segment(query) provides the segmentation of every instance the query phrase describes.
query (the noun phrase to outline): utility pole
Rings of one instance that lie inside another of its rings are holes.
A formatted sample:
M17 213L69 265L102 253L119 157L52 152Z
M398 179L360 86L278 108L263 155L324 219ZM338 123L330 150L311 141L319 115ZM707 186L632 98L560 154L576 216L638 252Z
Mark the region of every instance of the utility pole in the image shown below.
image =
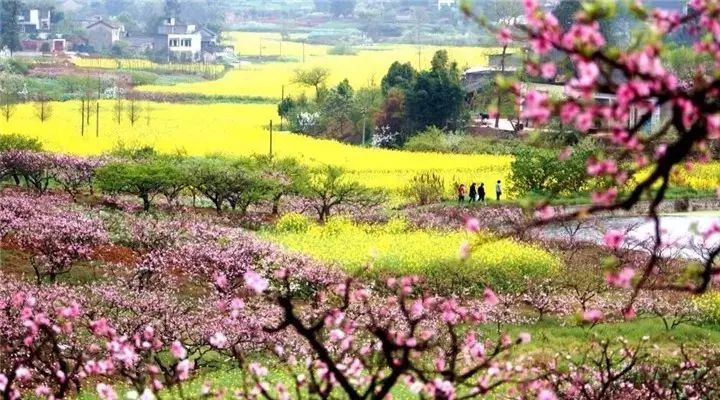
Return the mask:
M415 8L415 18L416 40L416 44L418 48L418 70L422 70L421 59L421 55L420 34L420 17L419 8Z
M284 102L284 85L282 85L281 88L281 106ZM283 131L283 117L284 116L280 115L280 130Z
M365 146L366 144L366 127L367 109L363 108L362 109L363 116L362 123L362 145Z
M362 145L365 146L366 144L366 120L367 119L363 118L362 129Z
M274 121L270 120L269 128L270 132L269 139L270 139L269 144L269 153L271 159L273 155L273 122Z
M84 136L85 116L85 99L83 98L81 98L81 136Z
M98 88L96 104L96 137L99 137L99 120L100 110L99 101L101 97L102 82L101 81L100 77L98 77Z
M96 102L96 137L99 137L99 123L100 109L99 102L100 101Z
M302 62L305 63L305 40L303 40L302 43Z

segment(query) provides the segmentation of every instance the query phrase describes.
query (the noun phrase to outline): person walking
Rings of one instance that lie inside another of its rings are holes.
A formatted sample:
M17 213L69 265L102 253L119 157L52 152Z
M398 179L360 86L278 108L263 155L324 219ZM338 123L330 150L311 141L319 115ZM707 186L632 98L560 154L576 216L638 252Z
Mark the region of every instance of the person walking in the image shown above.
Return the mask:
M498 180L495 187L496 195L496 200L499 202L502 194L502 189L501 182L502 181Z
M460 185L458 188L458 202L460 203L464 203L465 199L465 186L464 184L460 184Z
M485 204L485 200L486 192L484 187L484 183L481 183L478 189L478 201L484 204Z
M473 182L470 186L469 191L469 202L475 202L477 199L477 194L476 183Z

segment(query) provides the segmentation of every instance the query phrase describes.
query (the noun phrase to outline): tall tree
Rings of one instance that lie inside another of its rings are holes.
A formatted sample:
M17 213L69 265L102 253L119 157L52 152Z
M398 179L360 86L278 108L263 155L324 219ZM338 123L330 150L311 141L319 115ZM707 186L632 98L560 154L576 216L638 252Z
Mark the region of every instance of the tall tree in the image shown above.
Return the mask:
M354 91L346 78L335 87L331 89L324 98L321 106L322 110L323 119L325 119L326 133L337 138L344 138L348 135L352 135L354 132L352 124L352 117L354 109Z
M0 0L0 47L3 48L7 47L11 52L20 50L21 46L19 38L19 34L20 30L17 21L22 9L22 4L20 0Z
M412 89L406 93L406 114L407 120L411 125L412 130L417 131L422 130L429 126L435 126L439 128L455 129L460 126L465 95L460 79L460 75L456 62L449 62L447 51L439 50L433 57L431 70L420 73Z
M298 69L294 71L295 75L292 81L298 84L314 87L316 94L316 101L320 102L321 93L330 74L329 69L321 67L315 67L308 70L304 70Z
M386 75L382 78L381 85L382 94L387 95L392 88L396 88L405 91L411 88L414 84L417 77L417 72L410 63L400 63L396 61L390 67Z

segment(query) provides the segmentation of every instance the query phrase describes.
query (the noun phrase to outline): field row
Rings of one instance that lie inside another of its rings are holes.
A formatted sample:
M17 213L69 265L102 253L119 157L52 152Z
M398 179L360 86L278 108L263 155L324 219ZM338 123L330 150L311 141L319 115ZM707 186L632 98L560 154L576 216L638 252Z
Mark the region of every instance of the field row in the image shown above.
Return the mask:
M177 84L173 86L154 85L139 87L140 90L153 92L192 93L207 95L258 96L278 98L284 95L304 93L307 89L292 83L294 69L308 69L314 67L323 67L330 70L329 85L333 85L347 78L354 87L377 86L393 61L410 62L416 68L426 69L430 67L430 62L435 52L441 49L447 50L451 60L455 60L460 68L478 65L488 65L488 54L496 53L498 49L475 47L447 47L400 45L388 45L357 48L357 53L350 55L328 55L329 46L315 45L304 45L298 42L281 42L279 33L246 33L236 32L231 34L236 52L248 56L259 56L262 48L262 56L279 56L292 58L286 62L273 62L244 65L230 71L218 80L206 82Z
M115 119L117 102L104 100L100 104L99 133L96 137L96 115L91 115L82 137L80 102L52 103L52 118L42 123L35 115L35 108L30 103L19 106L9 122L0 119L0 131L37 137L47 150L83 155L97 155L121 146L132 147L151 146L162 152L195 155L219 154L236 155L268 154L270 145L269 121L275 118L274 127L279 126L275 106L267 104L214 104L210 105L139 102L139 118L132 126L126 114L129 104L124 103L120 124ZM276 132L273 136L273 154L283 157L293 157L308 165L314 166L326 164L338 165L350 171L359 181L370 186L394 190L404 186L417 172L431 170L443 177L449 192L454 182L484 182L488 185L498 179L506 179L512 158L508 156L486 155L457 155L430 153L418 153L361 147L284 132Z

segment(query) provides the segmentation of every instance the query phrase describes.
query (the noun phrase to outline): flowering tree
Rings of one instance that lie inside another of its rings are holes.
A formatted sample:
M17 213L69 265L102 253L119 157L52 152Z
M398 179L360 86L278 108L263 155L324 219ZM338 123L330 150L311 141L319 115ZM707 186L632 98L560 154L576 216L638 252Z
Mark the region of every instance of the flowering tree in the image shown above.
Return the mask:
M16 183L20 185L20 177L24 180L26 185L42 193L46 190L53 177L54 156L48 153L25 150L11 150L0 153L0 163L6 174L12 176Z
M708 159L708 141L720 139L720 78L711 70L698 69L692 82L682 81L664 66L660 57L663 50L661 37L684 28L694 37L694 50L715 60L716 68L720 63L720 5L714 0L691 0L686 13L645 9L640 1L634 1L632 10L637 17L647 23L650 38L621 51L606 44L598 22L614 12L613 2L590 1L585 3L575 22L565 31L552 13L544 11L535 0L523 1L527 25L495 29L500 42L507 45L519 39L529 44L533 54L528 61L528 72L554 76L554 57L565 56L574 64L574 75L565 85L566 98L552 99L545 93L523 89L519 82L508 86L521 100L521 116L536 125L547 124L552 116L558 116L563 124L573 124L581 132L590 132L596 120L607 121L607 126L602 128L610 134L612 142L604 157L591 157L587 163L588 176L603 178L612 183L609 189L594 194L592 206L573 212L537 220L536 225L575 219L581 216L615 210L631 210L646 194L651 198L646 214L656 222L652 249L638 277L632 281L635 291L630 304L642 288L689 290L700 294L708 288L713 277L720 272L715 259L720 253L720 246L713 247L702 269L691 284L651 280L664 248L658 215L658 205L665 199L673 171L692 160L700 161ZM649 124L655 109L668 109L670 114L655 132L645 136L641 131ZM622 244L622 232L611 231L606 234L606 242L613 246ZM616 99L608 104L595 101L595 93L611 94ZM628 180L634 175L639 183L631 185ZM645 175L636 175L643 170L650 171Z
M403 386L420 396L438 399L451 399L465 392L479 397L506 383L531 381L534 375L533 370L504 368L504 362L510 350L531 340L526 332L514 338L504 334L496 341L483 338L474 328L486 319L485 310L465 308L455 300L414 294L415 278L390 279L386 287L395 294L383 299L374 298L369 290L351 279L333 286L321 295L322 301L309 308L297 302L291 292L287 276L281 271L279 275L286 283L268 295L280 309L279 323L265 327L266 332L299 336L304 352L289 351L279 346L274 352L295 378L293 388L282 384L271 385L267 379L268 370L259 363L243 364L251 374L251 385L246 388L246 396L260 396L266 398L289 398L290 392L299 397L311 395L323 398L338 397L354 399L385 399L396 386ZM265 292L267 286L263 281L250 277L245 279L247 287L257 293ZM522 389L526 395L546 395L542 384ZM494 293L488 290L485 297L487 308L499 302ZM213 346L223 349L227 344L225 340L216 340Z
M93 188L93 182L96 169L101 166L100 160L66 155L56 155L54 158L53 177L56 182L60 184L67 193L75 199L85 190L92 192Z
M54 210L51 214L40 213L20 223L20 227L15 234L15 238L22 249L30 253L32 267L35 273L38 285L46 278L55 283L58 276L68 272L76 262L89 259L95 247L107 240L105 230L99 221L74 212Z

